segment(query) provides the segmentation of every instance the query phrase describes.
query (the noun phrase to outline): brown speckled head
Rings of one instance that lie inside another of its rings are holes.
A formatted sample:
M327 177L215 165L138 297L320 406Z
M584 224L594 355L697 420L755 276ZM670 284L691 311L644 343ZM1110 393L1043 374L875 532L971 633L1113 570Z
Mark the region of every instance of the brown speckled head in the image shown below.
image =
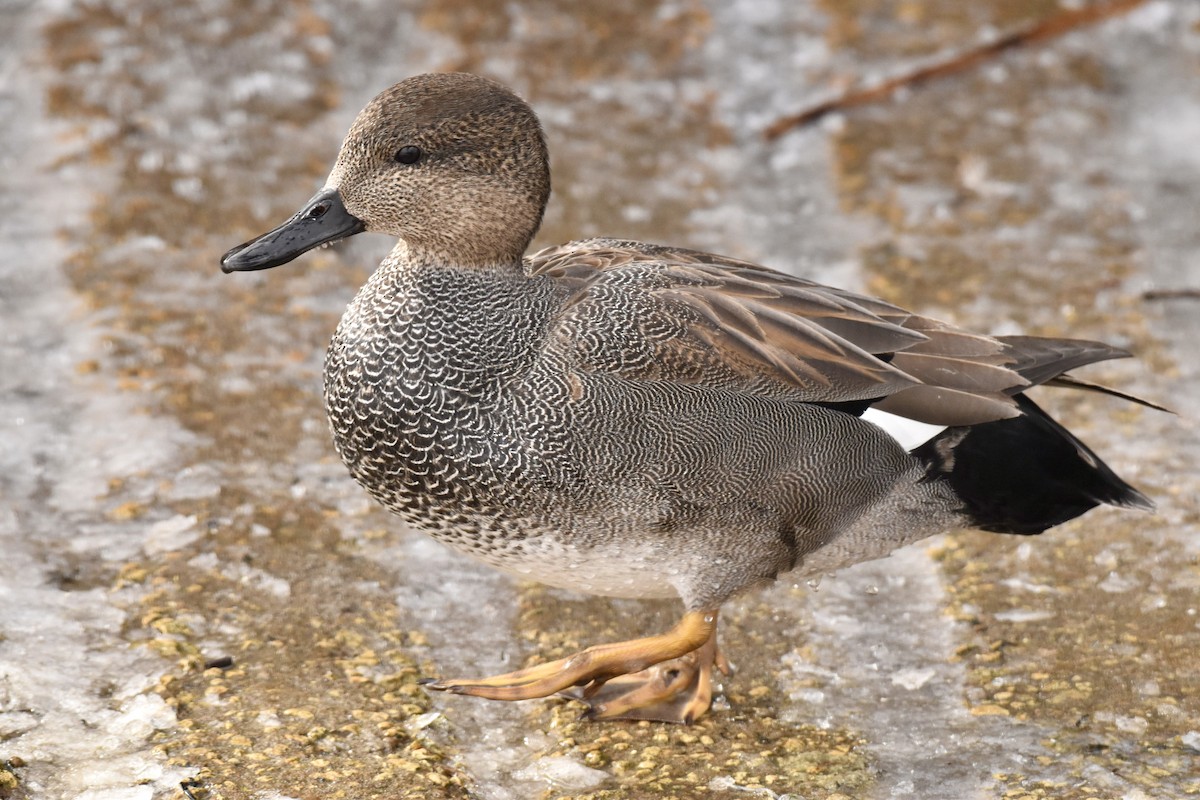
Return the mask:
M398 83L375 97L357 117L343 144L326 186L339 190L347 210L366 224L367 230L395 235L405 240L410 258L469 266L517 265L539 226L550 189L548 154L540 125L531 107L504 86L474 75L458 73L420 75Z

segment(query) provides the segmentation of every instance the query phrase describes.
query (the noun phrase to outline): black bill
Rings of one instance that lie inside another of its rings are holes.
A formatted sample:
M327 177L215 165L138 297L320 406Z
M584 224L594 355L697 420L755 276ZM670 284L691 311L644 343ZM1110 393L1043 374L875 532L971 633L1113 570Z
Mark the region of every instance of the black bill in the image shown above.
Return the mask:
M313 248L351 236L365 230L365 223L346 210L339 193L336 189L326 189L318 193L292 218L273 230L230 250L221 259L222 272L263 270L285 264Z

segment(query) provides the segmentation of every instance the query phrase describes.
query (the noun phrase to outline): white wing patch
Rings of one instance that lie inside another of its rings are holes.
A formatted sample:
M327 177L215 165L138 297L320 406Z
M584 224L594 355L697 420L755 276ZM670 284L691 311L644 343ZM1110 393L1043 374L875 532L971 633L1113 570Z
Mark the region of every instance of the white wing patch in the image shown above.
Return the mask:
M861 415L861 419L869 422L880 428L898 442L905 450L909 452L925 443L946 429L946 426L935 425L917 421L882 411L871 406Z

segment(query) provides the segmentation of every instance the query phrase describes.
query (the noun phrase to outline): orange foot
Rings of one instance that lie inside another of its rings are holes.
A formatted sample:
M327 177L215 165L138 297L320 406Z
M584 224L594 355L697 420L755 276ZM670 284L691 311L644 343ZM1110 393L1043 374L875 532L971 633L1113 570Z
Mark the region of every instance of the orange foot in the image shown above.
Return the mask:
M431 680L423 682L426 688L499 700L519 700L543 697L570 689L568 694L589 703L589 719L646 719L689 724L704 714L712 703L712 666L729 675L729 667L716 645L717 611L690 612L668 633L639 639L590 647L566 658L501 675L481 679Z

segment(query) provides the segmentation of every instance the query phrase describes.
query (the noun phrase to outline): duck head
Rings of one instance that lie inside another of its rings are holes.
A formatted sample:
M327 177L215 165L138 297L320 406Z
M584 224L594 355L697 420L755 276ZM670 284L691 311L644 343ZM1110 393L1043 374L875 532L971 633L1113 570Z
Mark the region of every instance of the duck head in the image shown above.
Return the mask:
M477 76L455 72L412 77L379 94L358 115L345 139L324 188L286 223L226 253L220 262L224 272L261 270L287 263L310 249L365 231L389 234L403 239L407 261L439 263L478 268L519 265L524 252L539 227L550 190L549 159L541 127L531 107L504 86Z

